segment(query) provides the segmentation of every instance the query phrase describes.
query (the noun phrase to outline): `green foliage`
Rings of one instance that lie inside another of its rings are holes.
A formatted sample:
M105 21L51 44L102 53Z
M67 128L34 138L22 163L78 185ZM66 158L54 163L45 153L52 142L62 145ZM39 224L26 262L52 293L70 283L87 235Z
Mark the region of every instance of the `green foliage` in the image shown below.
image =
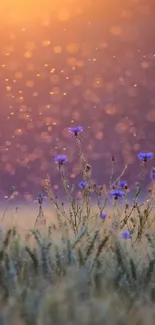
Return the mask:
M1 320L5 324L48 324L117 324L129 324L129 320L132 314L137 316L131 321L135 324L146 324L141 314L144 304L150 308L154 309L155 271L155 250L154 246L150 246L150 241L145 241L145 249L149 251L148 257L144 260L143 251L141 248L141 243L137 243L136 247L129 246L127 241L122 240L117 236L112 234L99 237L99 233L95 231L91 236L87 237L86 233L82 236L78 235L78 240L72 237L63 235L59 243L55 243L48 234L43 236L39 230L32 230L31 238L24 240L13 228L4 232L0 242L0 303L2 307L1 316ZM83 241L85 235L88 239ZM140 240L146 240L145 236Z

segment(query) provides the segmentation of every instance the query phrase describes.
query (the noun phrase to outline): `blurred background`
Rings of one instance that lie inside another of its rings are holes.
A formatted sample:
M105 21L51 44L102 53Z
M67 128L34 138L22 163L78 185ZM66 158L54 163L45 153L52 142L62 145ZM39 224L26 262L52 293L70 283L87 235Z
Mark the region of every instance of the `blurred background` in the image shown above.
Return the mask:
M115 155L116 165L116 177L121 172L125 164L130 164L125 177L131 187L140 177L140 164L137 157L139 151L154 152L155 142L155 13L155 5L153 0L37 0L6 0L0 2L0 200L8 195L10 186L14 185L17 189L19 198L29 201L36 197L38 191L42 189L42 183L46 173L50 173L52 185L57 193L61 193L61 183L59 175L53 162L53 157L58 154L65 154L68 158L67 168L71 181L78 185L80 179L79 170L78 151L73 138L69 136L68 127L81 125L85 128L81 136L82 147L89 162L92 166L94 183L104 184L108 181L111 165L111 156ZM149 164L149 168L154 165L153 159ZM149 176L146 180L146 186L149 182Z

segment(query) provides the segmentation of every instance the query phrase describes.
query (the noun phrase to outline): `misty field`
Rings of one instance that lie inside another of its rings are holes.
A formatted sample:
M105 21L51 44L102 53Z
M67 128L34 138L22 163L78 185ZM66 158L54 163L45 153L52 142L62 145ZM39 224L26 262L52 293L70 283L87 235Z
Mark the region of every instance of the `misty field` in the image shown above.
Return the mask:
M128 238L121 238L118 230L109 228L109 220L101 221L100 226L89 233L85 227L75 235L62 223L61 229L53 223L49 226L41 225L26 234L22 227L2 229L0 233L0 324L40 324L113 324L154 324L155 284L154 278L155 274L155 240L154 231L149 228L149 232L144 233L134 246L132 240ZM135 235L134 241L138 237Z
M36 207L17 207L13 202L16 187L12 186L5 206L1 212L0 245L0 325L79 325L130 325L153 325L155 318L155 241L154 224L155 218L154 199L155 169L149 170L149 160L153 158L153 153L139 153L137 158L140 162L142 170L141 182L135 183L135 193L132 200L128 199L129 190L128 183L124 179L127 166L115 178L115 159L112 155L111 164L111 172L108 185L96 185L91 180L91 168L83 154L79 134L83 129L79 127L69 130L74 137L78 147L81 172L81 180L79 184L80 196L77 196L74 186L70 181L66 171L67 157L63 155L57 155L54 159L62 181L62 185L66 199L63 203L53 192L49 175L45 177L44 188L45 194L39 192L35 201ZM140 197L143 190L143 181L146 176L150 179L150 184L147 197L141 202ZM96 199L96 205L92 199L92 194ZM49 204L47 209L46 203L47 199Z

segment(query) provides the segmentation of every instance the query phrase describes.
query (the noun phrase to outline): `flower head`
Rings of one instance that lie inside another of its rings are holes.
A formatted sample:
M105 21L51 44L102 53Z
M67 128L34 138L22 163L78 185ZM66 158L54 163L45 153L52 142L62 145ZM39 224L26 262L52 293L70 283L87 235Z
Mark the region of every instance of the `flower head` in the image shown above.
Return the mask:
M105 220L107 216L107 214L106 213L102 213L99 215L100 219L104 219Z
M44 196L43 193L39 192L38 195L37 199L35 200L34 201L34 202L39 204L43 204L45 199L47 199L47 196Z
M55 162L56 162L60 165L58 166L62 166L67 160L67 157L64 155L59 155L54 158Z
M125 193L123 191L119 190L111 190L110 193L110 195L114 197L115 201L116 200L119 198L121 198L125 196Z
M127 189L127 183L124 179L123 181L120 181L119 186L123 189Z
M145 163L150 159L153 157L153 153L149 152L150 153L144 153L140 152L138 155L138 158L141 160Z
M78 127L75 127L71 128L73 127L68 128L70 134L75 135L77 137L79 133L83 131L83 127L81 126L76 126Z
M126 231L125 231L121 233L121 237L125 239L131 239L131 235L130 232Z
M82 180L79 184L79 186L81 189L85 189L87 186L88 185L87 182L83 181Z

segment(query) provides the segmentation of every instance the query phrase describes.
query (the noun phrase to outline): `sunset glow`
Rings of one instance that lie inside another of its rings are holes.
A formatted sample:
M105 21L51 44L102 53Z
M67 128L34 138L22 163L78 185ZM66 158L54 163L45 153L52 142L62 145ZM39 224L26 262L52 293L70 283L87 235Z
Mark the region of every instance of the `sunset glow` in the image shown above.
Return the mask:
M104 1L96 0L94 3L94 0L32 0L6 0L0 2L0 15L1 21L9 23L13 22L16 23L28 21L33 21L37 18L38 19L43 19L45 25L48 25L50 17L52 17L53 22L58 19L61 22L66 22L70 20L82 17L85 19L89 17L94 20L102 19L117 18L119 14L120 10L120 5L119 0L117 5L113 7L113 0L102 0ZM126 19L130 19L132 15L132 8L136 5L131 4L127 9L123 9L122 14ZM120 33L119 32L118 28L116 32Z
M77 149L68 133L68 127L83 126L82 143L87 157L96 170L95 178L101 181L100 166L103 172L103 177L107 177L109 170L109 163L111 155L117 156L119 162L135 166L136 160L135 154L138 150L154 152L153 143L146 138L148 133L150 138L154 140L154 132L151 126L155 121L154 77L155 55L154 36L152 32L152 27L154 23L153 9L147 0L140 1L136 0L43 0L6 0L0 2L0 92L0 182L5 185L2 191L5 196L10 183L14 183L25 197L31 192L42 185L45 174L52 171L53 186L59 190L59 181L56 170L52 166L53 156L60 154L66 154L71 167L70 176L76 180L80 171L76 165Z
M29 20L37 18L43 18L47 17L51 15L55 15L59 17L61 21L67 21L69 18L71 14L73 9L78 12L78 7L76 7L76 6L78 2L77 0L45 0L20 0L22 1L16 0L6 0L1 2L0 3L0 14L1 14L3 18L8 17L15 22Z

